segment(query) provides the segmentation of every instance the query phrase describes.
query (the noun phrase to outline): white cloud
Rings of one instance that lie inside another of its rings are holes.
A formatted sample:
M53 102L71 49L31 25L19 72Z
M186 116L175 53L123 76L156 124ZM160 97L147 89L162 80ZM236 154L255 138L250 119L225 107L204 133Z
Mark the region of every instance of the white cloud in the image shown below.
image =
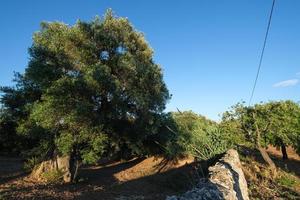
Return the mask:
M298 84L299 80L297 79L289 79L291 80L287 80L279 82L274 84L273 87L283 87L294 86Z

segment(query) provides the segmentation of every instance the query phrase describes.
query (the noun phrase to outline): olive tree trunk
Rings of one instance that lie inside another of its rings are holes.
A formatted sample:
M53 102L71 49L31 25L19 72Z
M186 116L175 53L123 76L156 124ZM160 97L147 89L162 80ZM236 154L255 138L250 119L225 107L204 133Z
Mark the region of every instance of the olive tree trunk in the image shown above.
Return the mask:
M78 174L78 171L81 163L77 152L74 149L70 155L60 156L54 150L54 152L51 159L44 161L34 168L34 169L31 174L31 177L39 181L46 181L44 175L47 173L55 172L59 171L61 173L61 177L57 178L62 178L65 183L76 182Z
M281 144L282 158L283 160L287 160L288 158L287 149L286 151L286 146L282 140L281 139Z
M261 138L261 134L259 129L256 123L256 146L265 162L268 164L274 176L276 176L276 166L275 164L270 157L265 149L265 148L262 147L260 143Z

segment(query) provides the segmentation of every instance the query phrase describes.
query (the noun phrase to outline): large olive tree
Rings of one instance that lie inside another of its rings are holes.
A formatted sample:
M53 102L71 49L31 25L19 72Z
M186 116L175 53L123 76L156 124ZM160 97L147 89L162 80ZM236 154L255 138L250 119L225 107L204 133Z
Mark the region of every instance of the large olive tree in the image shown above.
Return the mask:
M79 21L73 26L58 22L45 22L41 24L41 29L33 35L33 43L29 50L30 59L24 75L19 75L17 82L18 86L10 89L17 91L30 91L31 96L22 96L23 100L29 97L30 101L24 101L20 109L26 110L25 114L18 122L18 132L34 137L42 138L39 142L43 155L64 154L72 155L75 160L81 160L85 162L96 162L104 152L107 156L125 153L139 155L145 153L142 145L154 131L155 119L164 110L166 102L170 97L163 79L162 70L153 60L153 51L149 46L142 33L136 31L127 18L115 17L110 9L103 18L97 17L90 22ZM4 99L10 96L4 91Z

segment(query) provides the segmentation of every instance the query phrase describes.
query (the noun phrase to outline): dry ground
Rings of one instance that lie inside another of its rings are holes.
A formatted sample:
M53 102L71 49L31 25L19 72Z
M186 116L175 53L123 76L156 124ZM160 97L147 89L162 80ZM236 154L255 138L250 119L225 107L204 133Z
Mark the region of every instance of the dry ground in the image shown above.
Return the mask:
M240 149L240 157L242 161L242 165L243 169L248 185L250 199L271 200L300 200L300 158L295 152L292 148L288 148L289 160L282 160L282 156L280 151L273 147L268 147L267 151L277 167L277 172L276 176L273 176L271 171L263 160L259 152L255 150L244 147Z
M161 158L156 158L152 157L144 159L135 159L125 162L110 162L102 163L96 166L86 166L81 168L79 176L81 177L78 184L48 184L38 183L30 179L26 173L22 170L23 161L19 159L15 158L0 157L0 200L7 199L101 199L124 200L128 199L133 200L149 200L153 199L157 200L164 199L168 195L178 194L187 190L195 184L195 177L200 175L194 171L196 166L192 159L183 159L177 163L167 162ZM288 187L277 183L278 181L269 177L268 170L257 152L245 150L246 154L241 155L244 170L250 190L250 197L253 199L300 199L299 191L300 185L293 183L293 186ZM296 177L295 181L300 181L300 157L289 147L288 152L290 159L286 161L281 161L281 152L272 147L268 147L268 151L280 170L281 175L286 173L289 181L290 177ZM203 174L205 177L205 167L203 166L204 171Z
M0 199L89 199L135 199L164 199L168 195L176 194L184 191L193 185L195 175L193 174L195 171L192 159L185 159L175 163L166 162L161 158L156 158L153 157L145 159L135 159L125 162L114 162L99 166L87 166L82 168L79 175L81 178L78 184L53 184L53 185L38 183L28 178L27 174L22 173L22 161L17 159L12 159L2 158L0 166Z

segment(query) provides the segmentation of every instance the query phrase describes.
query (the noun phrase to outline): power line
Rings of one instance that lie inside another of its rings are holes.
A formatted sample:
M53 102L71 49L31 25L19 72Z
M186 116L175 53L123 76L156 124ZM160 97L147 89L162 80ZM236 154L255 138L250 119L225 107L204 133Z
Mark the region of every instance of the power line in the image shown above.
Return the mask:
M273 1L269 17L267 29L265 35L263 46L260 57L258 68L254 84L252 90L249 102L249 105L250 107L253 97L256 87L260 71L263 59L265 48L268 36L271 23L273 12L274 7L275 3L275 0L273 0Z

